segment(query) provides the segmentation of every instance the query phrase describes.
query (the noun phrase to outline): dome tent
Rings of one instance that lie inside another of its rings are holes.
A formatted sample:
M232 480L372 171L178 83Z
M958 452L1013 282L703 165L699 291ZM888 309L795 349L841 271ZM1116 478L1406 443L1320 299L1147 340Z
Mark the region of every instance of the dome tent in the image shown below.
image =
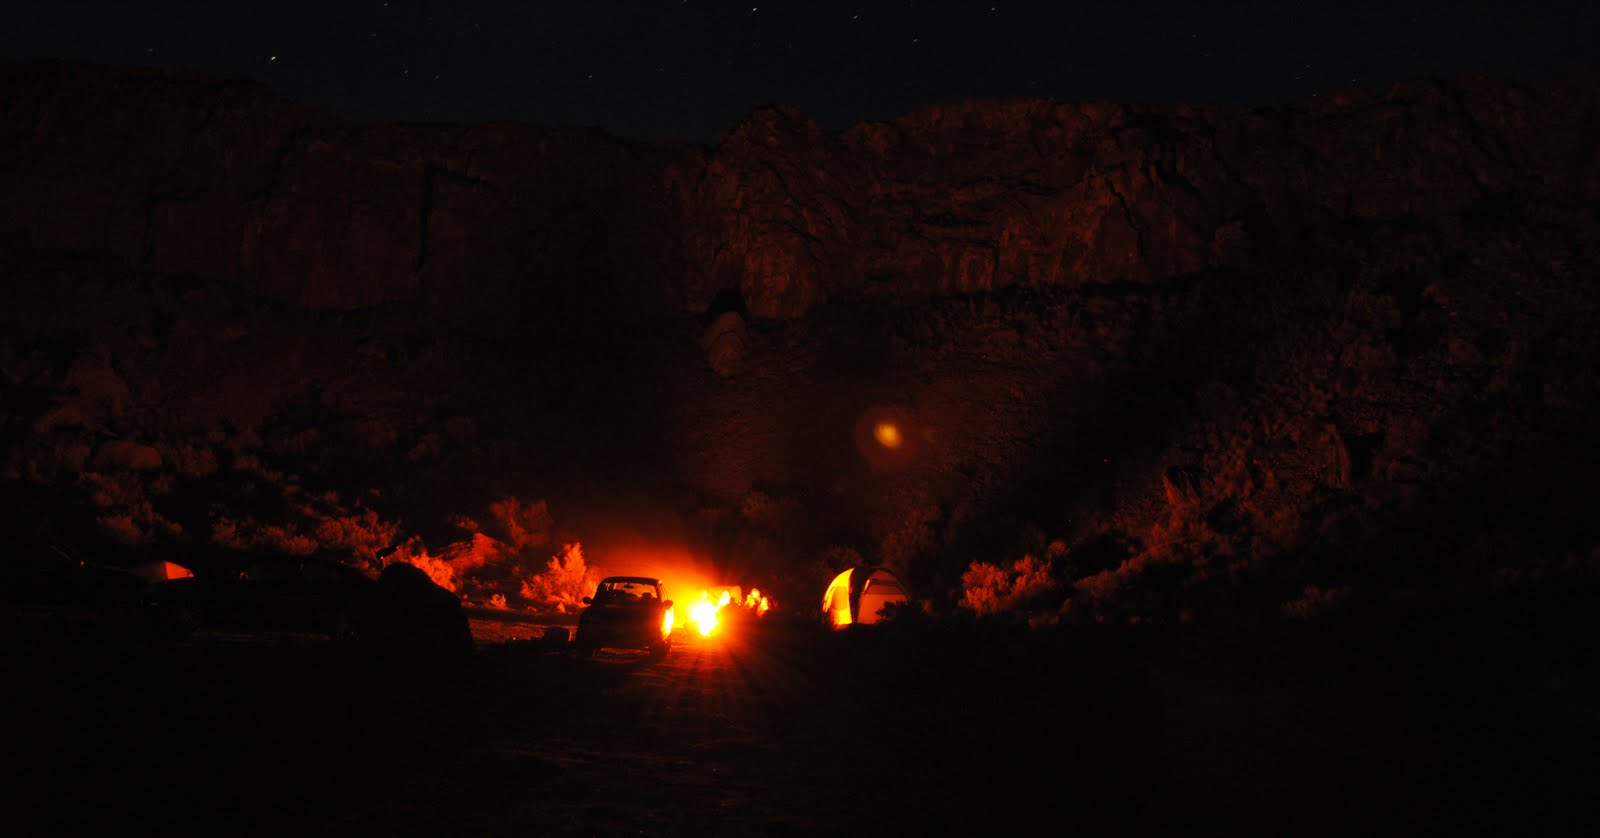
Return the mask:
M822 609L824 617L833 628L840 629L853 624L873 624L883 619L882 609L888 605L906 602L908 598L904 585L892 571L882 567L846 569L832 580L823 596Z

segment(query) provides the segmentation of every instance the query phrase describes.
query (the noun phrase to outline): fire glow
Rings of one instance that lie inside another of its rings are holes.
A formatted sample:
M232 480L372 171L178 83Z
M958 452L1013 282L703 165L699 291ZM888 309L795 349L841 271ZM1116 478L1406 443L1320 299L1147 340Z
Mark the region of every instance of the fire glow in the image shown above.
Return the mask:
M702 590L700 597L690 609L690 619L702 636L709 637L719 624L719 612L729 599L725 591L722 598L716 603L711 602L708 591Z
M770 608L770 601L757 589L753 589L740 601L735 598L729 590L723 590L714 602L708 590L703 589L699 597L689 609L689 621L696 629L702 637L709 637L726 623L721 612L728 607L742 607L759 617L764 615Z

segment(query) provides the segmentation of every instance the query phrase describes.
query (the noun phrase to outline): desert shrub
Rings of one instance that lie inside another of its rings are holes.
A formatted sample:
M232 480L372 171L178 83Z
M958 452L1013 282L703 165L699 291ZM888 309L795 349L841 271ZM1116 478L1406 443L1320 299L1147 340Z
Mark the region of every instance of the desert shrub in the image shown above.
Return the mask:
M504 532L508 543L518 551L532 548L542 548L550 544L554 522L545 500L525 501L513 496L490 504L490 513L494 520Z
M399 524L384 520L372 509L360 509L355 512L346 514L332 514L316 525L315 538L323 548L343 553L348 553L365 562L371 562L379 551L394 544L399 533Z
M516 562L518 555L509 546L482 533L474 532L469 538L447 545L437 557L449 567L451 585L435 582L469 599L482 600L500 591L496 590L514 584L517 576ZM428 571L425 564L417 565Z
M961 583L963 591L961 605L980 615L988 615L1000 612L1004 608L1002 604L1009 591L1009 580L1004 570L997 565L983 562L973 562L962 575Z
M522 597L535 605L550 608L560 614L581 608L582 597L586 596L595 583L591 578L592 573L586 562L581 544L575 542L565 545L561 553L550 558L544 572L524 578L520 591Z
M103 534L124 546L132 547L151 544L158 540L183 537L184 528L160 513L148 493L143 478L132 472L109 474L86 472L78 476L78 488L85 493L89 504L98 513L98 524Z
M262 549L289 555L309 555L315 552L318 546L316 539L302 532L295 525L263 523L249 518L236 518L225 515L216 515L211 522L210 541L215 545L234 551L246 552Z
M906 573L916 557L936 552L941 543L940 530L945 516L938 506L925 505L910 510L898 527L884 538L880 549L883 564L899 573Z
M411 564L426 573L433 583L447 590L454 592L458 590L457 570L445 559L431 555L421 545L420 540L412 539L385 558L386 563L402 562Z
M918 601L907 600L903 601L886 603L879 611L880 623L912 629L924 627L932 622L924 604Z
M1030 554L1014 561L1008 567L982 562L973 562L963 574L961 580L962 590L961 605L981 616L1038 607L1058 590L1052 570L1051 558L1042 559Z
M864 566L866 562L860 553L854 549L849 547L835 544L830 544L822 550L816 561L819 575L829 578L847 569L854 567Z
M567 544L556 557L545 553L554 525L545 502L508 497L490 505L488 522L482 529L477 521L464 515L452 516L451 523L467 533L465 537L432 552L415 535L401 543L385 564L402 561L422 569L436 584L474 602L507 603L516 595L532 608L563 613L579 606L582 597L592 586L592 569L587 565L580 544ZM397 535L398 525L383 532ZM349 524L349 515L339 523Z
M1281 610L1283 616L1290 619L1305 620L1321 617L1338 609L1350 597L1351 589L1346 586L1327 588L1317 585L1306 585L1301 596L1283 604Z
M1080 598L1092 603L1102 604L1111 601L1121 594L1124 587L1124 578L1114 570L1106 570L1078 580L1075 584L1075 590Z
M170 444L158 445L163 460L171 465L178 474L192 478L203 478L216 474L219 469L218 459L209 444L204 439L186 439Z
M439 435L433 432L429 432L421 435L407 453L408 460L414 463L432 462L440 458L441 452Z

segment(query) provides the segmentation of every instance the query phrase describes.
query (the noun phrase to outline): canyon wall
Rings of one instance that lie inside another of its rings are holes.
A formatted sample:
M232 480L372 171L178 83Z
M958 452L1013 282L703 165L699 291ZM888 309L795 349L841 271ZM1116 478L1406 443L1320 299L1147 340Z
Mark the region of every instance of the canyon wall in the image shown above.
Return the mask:
M47 249L107 251L143 271L224 279L262 297L316 309L353 310L394 303L413 304L464 329L501 335L602 311L626 322L702 311L724 290L735 289L758 318L796 318L827 300L917 298L1011 287L1158 281L1228 264L1246 243L1289 249L1342 223L1415 216L1450 221L1482 204L1509 201L1567 217L1600 195L1600 145L1595 84L1414 83L1376 97L1356 90L1256 111L1012 102L939 106L830 135L790 108L761 110L732 128L715 148L627 142L594 130L506 125L350 125L317 110L282 101L257 84L168 70L0 63L0 189L11 197L0 211L0 230ZM1584 235L1593 235L1592 216L1579 213Z
M370 559L384 544L416 537L483 579L473 592L517 597L519 575L484 558L511 554L494 510L539 509L541 541L519 560L535 570L570 537L603 567L624 534L688 533L729 579L807 593L850 560L890 563L922 590L971 605L1111 619L1162 619L1241 605L1306 615L1357 598L1566 571L1600 574L1600 526L1592 516L1600 414L1600 83L1410 82L1379 95L1347 90L1273 109L1169 108L1024 102L949 104L830 134L787 107L755 112L710 148L629 142L592 130L506 125L352 125L246 82L166 70L0 62L0 386L1 489L28 522L60 516L144 550L162 542L350 551ZM900 422L905 448L879 451L862 428L877 416Z

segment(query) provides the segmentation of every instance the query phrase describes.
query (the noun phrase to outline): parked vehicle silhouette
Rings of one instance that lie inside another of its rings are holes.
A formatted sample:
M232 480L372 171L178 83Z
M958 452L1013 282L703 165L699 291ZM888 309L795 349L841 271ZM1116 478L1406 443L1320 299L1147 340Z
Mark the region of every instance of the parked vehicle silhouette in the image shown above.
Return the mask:
M664 657L670 650L672 641L673 603L663 597L661 581L648 577L615 576L602 579L594 595L583 600L589 606L581 615L573 646L579 657L589 657L602 648L631 649L646 649L654 659Z

